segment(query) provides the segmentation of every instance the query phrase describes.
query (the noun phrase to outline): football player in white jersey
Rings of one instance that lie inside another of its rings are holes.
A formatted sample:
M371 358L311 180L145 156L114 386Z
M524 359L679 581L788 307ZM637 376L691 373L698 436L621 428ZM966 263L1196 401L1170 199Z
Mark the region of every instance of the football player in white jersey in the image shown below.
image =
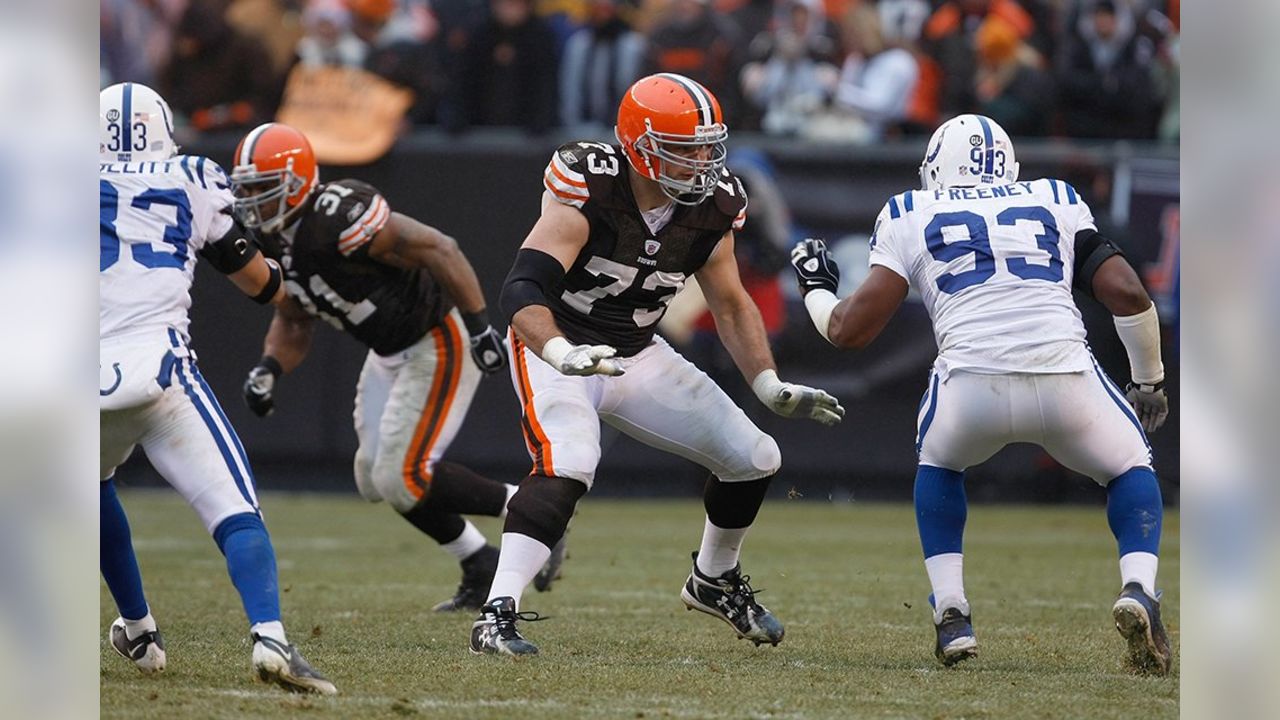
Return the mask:
M912 287L918 292L931 317L939 350L918 416L915 508L932 594L938 658L947 666L974 655L977 647L962 579L962 539L966 515L964 472L1012 442L1037 443L1065 466L1091 477L1108 490L1108 520L1119 547L1122 590L1112 609L1117 628L1129 643L1129 662L1136 670L1167 674L1171 659L1155 585L1162 516L1161 495L1145 433L1158 429L1168 414L1157 312L1132 267L1111 242L1098 233L1088 206L1070 185L1054 178L1020 182L1012 143L998 124L983 116L963 115L944 123L931 138L921 170L922 189L891 197L880 214L870 241L870 274L854 294L841 300L835 296L839 272L820 239L798 243L791 259L816 329L836 347L863 348L880 333ZM1089 350L1082 318L1072 298L1073 287L1097 299L1111 312L1130 361L1132 381L1124 392L1104 374Z
M147 673L165 669L164 643L146 602L126 516L113 487L114 470L140 445L156 469L190 503L218 545L248 617L253 644L252 666L260 678L294 691L335 694L335 685L316 672L287 640L281 619L275 555L258 507L252 472L242 445L196 366L188 335L190 291L197 253L259 303L278 302L284 298L281 269L261 254L254 240L231 216L233 198L223 171L207 158L177 155L168 104L148 86L121 82L100 93L100 538L101 570L120 612L108 633L112 647Z

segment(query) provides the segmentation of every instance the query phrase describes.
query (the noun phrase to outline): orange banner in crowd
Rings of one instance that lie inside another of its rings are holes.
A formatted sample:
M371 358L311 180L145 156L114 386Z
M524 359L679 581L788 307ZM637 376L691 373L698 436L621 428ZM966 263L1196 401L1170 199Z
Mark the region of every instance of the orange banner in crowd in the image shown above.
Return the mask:
M321 164L352 165L367 164L383 156L394 143L405 114L413 102L413 93L362 69L337 67L308 67L298 64L289 75L277 119L299 129L308 137Z

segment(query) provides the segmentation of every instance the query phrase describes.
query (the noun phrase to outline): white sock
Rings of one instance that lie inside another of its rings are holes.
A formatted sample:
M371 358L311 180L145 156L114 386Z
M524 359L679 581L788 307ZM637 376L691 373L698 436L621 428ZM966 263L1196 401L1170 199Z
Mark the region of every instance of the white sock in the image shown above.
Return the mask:
M453 555L460 561L464 560L486 545L487 541L483 534L468 520L464 520L464 527L460 535L452 541L441 545L443 549Z
M507 507L511 499L519 491L519 485L508 484L506 488L506 498L502 509L498 516L499 519L504 519L507 515Z
M490 600L499 597L512 597L518 609L523 591L546 562L551 553L551 549L541 542L523 534L507 532L502 534L501 549L498 565L488 598Z
M939 611L948 606L959 607L964 614L968 614L969 606L964 592L963 575L963 553L942 553L925 559L926 570L930 580L935 604L935 615L939 615Z
M1131 552L1122 556L1119 561L1120 572L1122 580L1122 586L1131 582L1138 582L1149 596L1155 598L1155 581L1158 565L1158 556L1145 552Z
M742 544L750 527L731 529L720 528L707 519L704 525L704 532L696 564L699 571L709 577L717 577L734 568L738 563Z
M256 634L273 639L282 644L286 645L288 644L285 633L284 627L281 621L271 621L252 625L250 629L252 634Z
M140 635L157 630L157 625L149 611L144 617L136 620L132 620L122 617L127 638L130 640L136 639Z

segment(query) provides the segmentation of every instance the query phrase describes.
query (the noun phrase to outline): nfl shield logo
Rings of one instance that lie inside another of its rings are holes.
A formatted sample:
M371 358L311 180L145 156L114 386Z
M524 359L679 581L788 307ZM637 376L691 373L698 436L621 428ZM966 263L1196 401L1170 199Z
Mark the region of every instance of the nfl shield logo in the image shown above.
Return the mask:
M645 240L644 249L647 254L652 256L657 253L660 248L660 242L656 240Z

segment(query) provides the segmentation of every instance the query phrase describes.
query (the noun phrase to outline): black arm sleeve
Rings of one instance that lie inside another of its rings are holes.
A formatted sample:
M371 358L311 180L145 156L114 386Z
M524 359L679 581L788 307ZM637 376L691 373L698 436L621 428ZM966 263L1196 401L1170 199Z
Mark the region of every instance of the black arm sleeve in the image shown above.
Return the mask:
M1092 280L1098 269L1104 261L1115 255L1123 256L1123 252L1109 239L1092 229L1078 231L1075 238L1075 257L1073 287L1093 298Z
M244 268L259 252L259 248L252 234L237 220L233 218L231 227L223 236L201 248L199 252L202 258L223 274L230 275Z
M530 305L547 305L548 295L564 276L565 270L558 260L547 253L535 249L522 248L518 252L515 262L504 283L500 298L500 306L508 321L521 309Z

